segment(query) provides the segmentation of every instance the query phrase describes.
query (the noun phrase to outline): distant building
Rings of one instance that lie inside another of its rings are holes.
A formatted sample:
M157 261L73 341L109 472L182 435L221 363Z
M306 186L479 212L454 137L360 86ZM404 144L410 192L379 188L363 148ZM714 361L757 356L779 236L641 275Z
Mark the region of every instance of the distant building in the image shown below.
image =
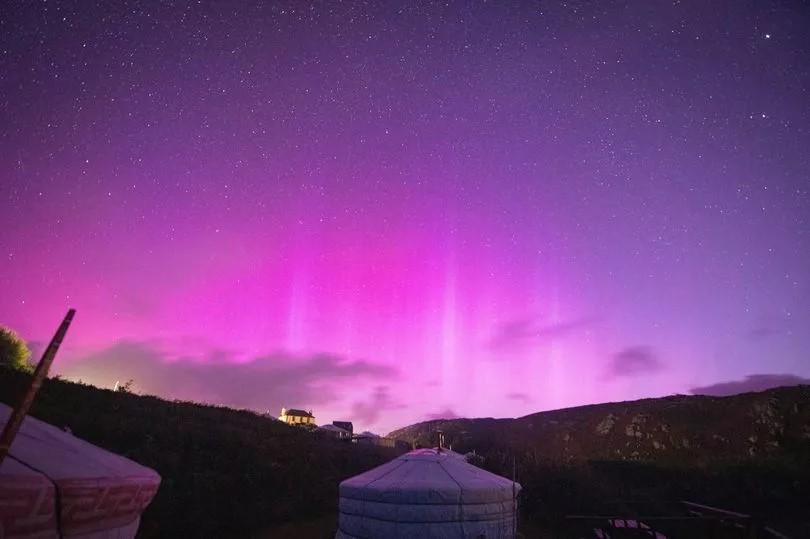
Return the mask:
M351 440L352 434L348 431L340 427L333 424L329 424L318 427L318 432L340 439L347 440Z
M333 425L342 429L349 432L350 437L353 435L353 426L352 422L344 421L333 421L332 423Z
M290 425L308 425L315 426L315 418L311 410L307 411L296 409L292 409L282 408L279 420Z

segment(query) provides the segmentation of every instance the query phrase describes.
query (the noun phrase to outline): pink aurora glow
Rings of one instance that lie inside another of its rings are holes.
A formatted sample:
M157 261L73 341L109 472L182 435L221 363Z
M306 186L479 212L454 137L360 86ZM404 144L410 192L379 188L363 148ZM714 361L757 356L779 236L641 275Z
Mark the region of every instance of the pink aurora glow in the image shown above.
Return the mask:
M0 143L0 321L42 347L69 305L79 310L56 370L108 388L130 377L141 392L275 411L283 406L314 409L318 421L353 420L360 429L385 430L448 411L463 416L512 416L562 406L667 394L756 374L810 375L810 280L810 196L807 189L810 119L805 96L810 80L799 44L807 26L801 15L755 7L656 6L640 2L632 9L602 12L598 2L578 9L515 3L358 8L342 4L305 10L270 2L232 12L221 5L186 7L170 4L139 8L21 5L0 34Z

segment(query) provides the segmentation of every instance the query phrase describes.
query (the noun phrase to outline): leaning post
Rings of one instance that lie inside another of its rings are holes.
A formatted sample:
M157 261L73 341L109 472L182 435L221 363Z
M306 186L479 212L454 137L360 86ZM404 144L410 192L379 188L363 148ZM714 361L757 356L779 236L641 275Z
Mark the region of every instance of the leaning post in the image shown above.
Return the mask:
M29 385L18 404L13 410L0 436L0 465L2 463L9 451L13 441L39 390L48 373L49 369L69 327L75 314L75 309L69 309L57 331L42 356L34 372Z

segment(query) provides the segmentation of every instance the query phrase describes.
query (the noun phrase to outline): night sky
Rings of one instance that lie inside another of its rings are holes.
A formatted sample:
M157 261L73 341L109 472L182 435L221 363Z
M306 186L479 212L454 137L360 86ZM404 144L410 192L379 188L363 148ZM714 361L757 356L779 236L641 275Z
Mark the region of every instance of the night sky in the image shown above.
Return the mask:
M0 10L0 323L18 330L40 352L69 306L79 311L54 368L65 376L106 387L131 379L137 392L273 411L283 406L313 409L319 424L342 418L379 432L434 416L512 416L572 405L696 391L725 392L810 377L810 12L806 2L672 1L628 2L469 2L424 4L305 2L6 2Z

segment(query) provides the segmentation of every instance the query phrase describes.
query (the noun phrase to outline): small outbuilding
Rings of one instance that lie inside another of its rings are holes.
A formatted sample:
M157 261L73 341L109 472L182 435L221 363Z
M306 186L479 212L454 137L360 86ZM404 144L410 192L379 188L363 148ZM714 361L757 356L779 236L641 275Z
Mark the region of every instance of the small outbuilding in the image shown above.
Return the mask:
M339 488L339 527L335 539L390 539L418 537L444 539L514 538L516 530L517 497L522 487L517 483L469 464L461 454L441 449L418 449L405 454L385 464L342 482Z
M349 432L350 436L353 435L353 426L352 422L344 421L333 421L332 423L333 425L342 429Z
M322 426L318 427L318 432L322 433L328 436L331 436L338 439L350 441L352 436L350 432L333 424L327 424Z

